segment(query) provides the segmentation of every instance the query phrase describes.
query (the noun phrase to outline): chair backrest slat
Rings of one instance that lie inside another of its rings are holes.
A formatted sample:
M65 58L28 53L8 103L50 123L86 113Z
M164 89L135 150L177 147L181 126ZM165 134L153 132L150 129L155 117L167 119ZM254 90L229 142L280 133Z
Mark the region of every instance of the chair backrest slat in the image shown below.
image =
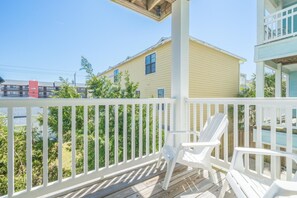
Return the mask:
M208 119L207 122L204 127L202 133L201 131L200 136L198 142L213 142L219 140L220 142L220 139L225 130L227 129L228 123L227 115L222 113L218 113ZM202 154L206 156L211 154L213 148L207 147L199 149L195 149L195 152L198 154Z

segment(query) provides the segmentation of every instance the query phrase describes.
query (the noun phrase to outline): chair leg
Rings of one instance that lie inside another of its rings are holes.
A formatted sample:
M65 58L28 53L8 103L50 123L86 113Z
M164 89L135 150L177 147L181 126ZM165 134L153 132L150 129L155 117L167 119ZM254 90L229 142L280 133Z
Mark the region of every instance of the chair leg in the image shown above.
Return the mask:
M228 185L228 181L226 180L225 180L221 190L220 193L219 198L223 198L225 195L225 193L227 189Z
M216 184L217 182L218 184L218 181L216 175L216 171L214 171L211 167L208 169L210 180L211 178L212 182Z
M169 185L170 180L175 166L175 164L174 160L169 160L171 161L167 162L167 170L164 181L162 188L165 190L167 190Z
M160 166L162 157L162 153L160 153L159 156L156 166L157 170Z

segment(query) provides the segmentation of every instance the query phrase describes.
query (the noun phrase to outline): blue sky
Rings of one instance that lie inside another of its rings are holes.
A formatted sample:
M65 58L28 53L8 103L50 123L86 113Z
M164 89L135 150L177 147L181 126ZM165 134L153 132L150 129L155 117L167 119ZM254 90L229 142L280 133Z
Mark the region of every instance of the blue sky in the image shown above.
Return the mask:
M41 81L57 81L60 76L72 80L75 71L79 82L83 82L85 74L79 70L81 56L85 56L92 64L96 72L100 72L124 60L127 56L131 56L154 44L162 37L171 36L171 21L170 17L161 22L156 22L120 6L115 4L108 0L25 0L0 0L0 76L6 79L21 79L25 80L34 79ZM255 65L253 61L254 49L256 42L256 0L228 0L224 1L212 0L191 0L190 17L190 35L243 57L248 60L241 68L241 72L250 75L255 72Z

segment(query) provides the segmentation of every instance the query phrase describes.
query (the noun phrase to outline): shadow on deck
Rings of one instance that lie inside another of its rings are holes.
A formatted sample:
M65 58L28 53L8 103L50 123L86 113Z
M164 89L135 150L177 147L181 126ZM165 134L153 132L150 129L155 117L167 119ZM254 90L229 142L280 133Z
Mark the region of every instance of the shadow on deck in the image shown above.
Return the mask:
M65 192L57 197L63 198L82 197L90 198L105 197L116 198L131 197L204 197L216 197L219 195L222 185L225 179L225 173L217 169L218 184L214 184L207 176L203 176L203 172L200 174L198 170L188 170L186 166L177 165L174 171L168 190L164 191L162 188L162 183L164 179L166 171L166 165L163 163L159 169L156 169L156 163L152 163L147 165L98 181L94 183L71 192ZM229 190L224 197L235 197L232 191Z

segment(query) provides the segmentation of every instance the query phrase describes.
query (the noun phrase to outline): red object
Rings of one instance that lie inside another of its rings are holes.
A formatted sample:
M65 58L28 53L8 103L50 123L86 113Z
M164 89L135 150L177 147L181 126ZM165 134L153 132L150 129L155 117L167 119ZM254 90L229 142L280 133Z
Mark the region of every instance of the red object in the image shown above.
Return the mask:
M30 80L29 83L29 97L38 98L39 94L38 89L38 81L34 81Z

